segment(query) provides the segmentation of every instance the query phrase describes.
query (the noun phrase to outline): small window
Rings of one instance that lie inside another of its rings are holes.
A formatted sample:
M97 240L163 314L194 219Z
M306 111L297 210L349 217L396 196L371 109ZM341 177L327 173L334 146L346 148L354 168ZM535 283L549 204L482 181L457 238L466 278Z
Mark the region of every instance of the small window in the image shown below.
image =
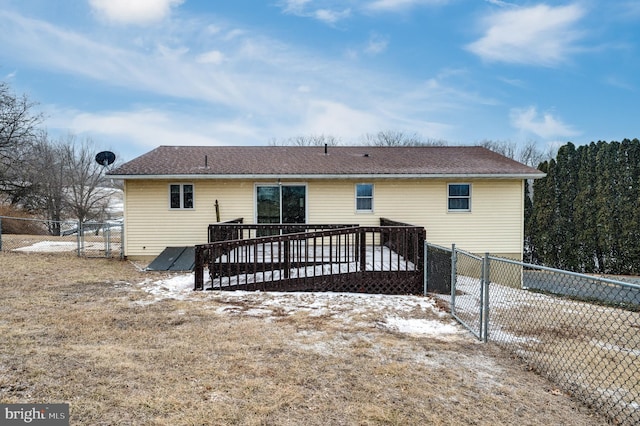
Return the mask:
M356 212L373 212L373 184L356 184Z
M470 204L470 184L448 184L448 211L454 211L467 212L471 211Z
M194 203L194 190L192 184L170 184L170 209L193 209Z

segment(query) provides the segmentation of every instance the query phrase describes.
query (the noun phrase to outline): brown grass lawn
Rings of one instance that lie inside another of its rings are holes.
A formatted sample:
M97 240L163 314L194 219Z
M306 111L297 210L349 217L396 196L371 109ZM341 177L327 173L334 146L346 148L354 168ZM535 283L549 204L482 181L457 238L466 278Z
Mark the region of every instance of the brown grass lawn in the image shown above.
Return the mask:
M314 299L314 295L287 298L266 293L194 293L183 299L155 297L147 291L166 275L139 271L132 263L105 259L82 259L69 255L0 253L0 403L70 403L71 425L437 425L606 425L603 419L565 394L493 345L481 344L461 330L454 333L423 335L400 332L388 326L388 317L451 324L451 318L425 306L431 303L425 297L403 298L403 309L394 309L392 302L361 309L348 294L335 299ZM282 300L298 303L293 310ZM303 309L307 300L314 309ZM405 308L414 299L415 308Z

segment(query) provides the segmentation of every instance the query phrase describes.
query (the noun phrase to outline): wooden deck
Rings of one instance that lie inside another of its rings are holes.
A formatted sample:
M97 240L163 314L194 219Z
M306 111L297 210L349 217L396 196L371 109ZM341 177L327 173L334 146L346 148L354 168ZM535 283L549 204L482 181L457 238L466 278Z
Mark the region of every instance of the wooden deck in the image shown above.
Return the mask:
M205 269L209 276L206 289L233 290L291 291L334 291L397 294L421 294L423 290L423 251L425 232L423 228L406 225L397 226L363 227L351 225L249 225L238 223L209 225L209 238L234 236L240 238L215 241L196 247L195 290L205 290ZM270 236L256 237L261 234Z

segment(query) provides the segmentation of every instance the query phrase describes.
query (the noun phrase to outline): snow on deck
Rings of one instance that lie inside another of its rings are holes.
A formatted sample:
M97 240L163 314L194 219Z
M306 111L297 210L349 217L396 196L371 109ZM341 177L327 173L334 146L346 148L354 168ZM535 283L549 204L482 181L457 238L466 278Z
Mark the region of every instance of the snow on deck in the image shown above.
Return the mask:
M356 261L356 254L344 247L316 246L297 244L291 247L289 257L291 261L312 262L320 262L333 265L354 265L359 266L360 262ZM217 259L216 262L225 263L276 263L283 262L283 254L277 244L266 243L242 248L237 248ZM389 248L385 246L370 246L366 247L366 271L378 271L415 270L415 264ZM359 270L351 268L352 271Z
M346 251L344 247L311 246L302 248L306 252L299 252L300 247L292 248L291 253L297 253L289 257L294 261L320 261L325 264L312 266L294 267L289 269L287 278L308 278L327 275L350 273L360 271L361 263L354 260L354 254ZM386 246L366 246L365 271L415 271L417 266ZM252 247L248 250L235 249L227 254L220 257L215 263L273 263L277 265L283 261L280 255L277 244L263 244ZM211 287L215 288L264 282L278 281L285 278L285 272L282 268L270 271L232 275L214 279ZM212 282L208 281L205 285Z

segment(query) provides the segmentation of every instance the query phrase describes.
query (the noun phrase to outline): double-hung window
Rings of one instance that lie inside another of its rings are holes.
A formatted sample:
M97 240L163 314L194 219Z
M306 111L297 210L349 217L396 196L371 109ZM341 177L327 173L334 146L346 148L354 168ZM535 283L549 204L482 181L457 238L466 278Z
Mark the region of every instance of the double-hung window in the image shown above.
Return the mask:
M194 209L194 188L193 184L170 184L170 209Z
M455 184L448 184L448 211L453 212L471 212L471 184L457 183Z
M356 212L373 212L373 184L367 183L356 184Z

